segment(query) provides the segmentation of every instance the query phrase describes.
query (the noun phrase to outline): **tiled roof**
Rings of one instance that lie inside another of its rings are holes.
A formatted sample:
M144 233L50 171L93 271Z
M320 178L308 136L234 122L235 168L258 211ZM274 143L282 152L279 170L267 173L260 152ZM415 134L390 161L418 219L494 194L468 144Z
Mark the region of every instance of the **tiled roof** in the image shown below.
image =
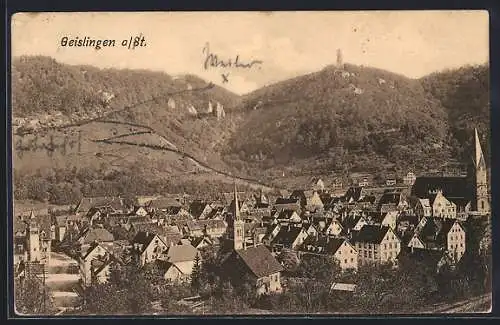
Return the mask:
M386 234L389 230L389 226L366 225L364 225L354 238L354 242L360 242L369 243L380 244L382 240Z
M210 229L225 229L226 227L224 220L220 220L218 219L216 220L201 220L197 221L200 226L202 227L206 227Z
M443 246L446 242L448 233L455 223L456 221L452 219L448 219L434 218L430 217L425 219L427 220L423 228L419 231L418 235L421 240L423 240L426 245L430 245L434 244L438 246Z
M193 246L189 244L190 245L186 245L182 244L184 245L178 245L170 246L167 252L167 261L173 263L185 261L193 261L198 253L198 250Z
M344 219L341 223L342 227L346 229L350 229L354 228L359 221L363 218L361 215L357 215L355 216L349 216Z
M302 229L302 227L282 227L276 236L272 241L272 245L279 244L289 246L293 243L300 233Z
M98 242L111 242L114 240L114 236L107 230L103 228L90 228L82 235L81 239L83 244L87 243Z
M363 187L350 187L345 194L343 199L348 202L351 198L353 201L357 201L360 199Z
M202 213L209 204L206 202L196 200L192 202L189 207L189 213L195 217L195 218L199 218L200 217Z
M337 238L326 236L322 236L317 238L315 237L309 237L300 248L301 251L310 252L316 252L314 253L320 252L326 254L334 255L337 251L343 244L346 240L342 238Z
M292 210L285 209L280 212L278 216L278 219L290 219L294 213L296 211Z
M180 213L182 209L182 207L180 206L168 206L162 209L166 210L165 211L165 213L172 215L176 215Z
M430 266L436 267L437 265L442 259L447 257L446 253L443 251L439 250L423 249L417 248L413 248L409 251L408 255L410 258L423 263Z
M472 189L466 177L417 177L411 191L412 195L422 198L428 198L431 194L440 189L442 190L444 196L449 199L452 198L463 198L470 199L473 197L472 193Z
M157 224L152 222L134 222L136 223L132 223L133 232L136 233L141 231L144 232L149 232L153 233L160 234L163 232L163 228Z
M150 201L145 205L149 208L162 209L166 209L173 206L181 206L180 202L178 200L171 198L159 198Z
M182 238L182 234L178 232L166 231L161 237L167 246L176 245Z
M144 248L155 238L156 234L154 233L149 232L139 231L135 236L133 240L131 241L135 244L139 244L143 245L143 249Z
M245 249L236 251L236 253L255 276L259 278L283 271L282 265L278 262L267 248L263 245L259 245L251 247Z
M77 206L76 212L88 212L91 208L96 207L112 206L113 208L117 208L123 207L123 202L121 198L115 197L86 197L81 200Z
M395 204L395 205L399 204L401 198L401 194L399 193L387 193L383 194L378 203L379 207L380 207L385 204Z
M60 215L62 216L58 216L54 217L54 222L57 226L61 227L65 226L68 218L68 216L64 215Z
M277 198L275 202L275 205L295 204L299 204L299 199L297 198Z

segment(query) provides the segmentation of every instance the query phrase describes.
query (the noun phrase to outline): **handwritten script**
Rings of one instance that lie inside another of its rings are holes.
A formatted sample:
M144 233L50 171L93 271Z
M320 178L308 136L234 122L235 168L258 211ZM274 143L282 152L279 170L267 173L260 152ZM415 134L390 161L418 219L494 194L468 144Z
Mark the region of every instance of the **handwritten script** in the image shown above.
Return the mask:
M251 69L255 67L260 69L263 62L262 60L252 60L248 62L244 62L238 53L235 58L231 58L225 59L220 58L219 55L210 52L210 47L208 41L203 48L202 52L205 56L203 66L206 71L210 68L230 68Z

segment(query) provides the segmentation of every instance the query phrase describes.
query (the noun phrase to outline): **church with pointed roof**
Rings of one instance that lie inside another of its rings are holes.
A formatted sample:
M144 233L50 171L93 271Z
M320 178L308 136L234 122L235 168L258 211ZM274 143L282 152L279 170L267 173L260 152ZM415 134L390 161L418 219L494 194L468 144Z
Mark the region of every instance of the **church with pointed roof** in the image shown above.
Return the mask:
M238 193L235 184L233 212L231 210L231 218L228 223L226 236L228 245L229 252L222 262L222 268L226 277L235 285L241 284L244 279L250 280L254 285L256 295L275 293L282 291L281 282L281 273L284 269L265 245L259 244L247 245L245 241L245 223L240 214L239 207Z
M439 177L431 176L417 177L412 187L412 196L422 199L429 199L432 204L439 193L441 194L456 205L458 209L465 210L481 215L489 214L490 210L490 197L488 187L488 174L486 162L482 149L477 129L474 129L474 152L468 169L467 176L457 176Z

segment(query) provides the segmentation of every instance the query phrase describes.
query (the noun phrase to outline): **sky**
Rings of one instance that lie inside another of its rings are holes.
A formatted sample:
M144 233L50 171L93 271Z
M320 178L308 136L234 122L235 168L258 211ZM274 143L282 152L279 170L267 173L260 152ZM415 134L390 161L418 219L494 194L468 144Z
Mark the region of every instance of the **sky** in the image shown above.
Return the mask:
M489 19L487 11L331 11L327 12L147 12L117 13L20 13L12 16L12 55L48 55L63 63L92 65L102 68L152 69L165 72L171 75L194 74L239 94L246 93L268 84L299 75L316 71L336 62L337 49L341 49L344 62L384 69L413 78L417 78L433 72L470 64L482 64L488 62L489 52ZM206 52L202 51L208 42L211 53L224 60L233 59L238 55L240 62L247 63L256 60L263 61L249 69L204 67ZM61 47L61 38L66 37L70 39L88 37L95 40L115 39L115 46L97 50L92 47ZM143 35L147 46L131 49L120 46L123 39ZM222 74L228 75L225 83Z

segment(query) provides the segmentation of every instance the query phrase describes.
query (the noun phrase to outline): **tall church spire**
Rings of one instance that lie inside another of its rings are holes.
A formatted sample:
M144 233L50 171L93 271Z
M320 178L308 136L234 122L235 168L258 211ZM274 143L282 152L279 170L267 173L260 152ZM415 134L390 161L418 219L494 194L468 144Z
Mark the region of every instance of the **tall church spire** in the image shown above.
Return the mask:
M474 176L474 198L472 204L472 210L480 213L485 214L490 212L490 203L488 186L487 175L486 162L482 150L479 138L477 129L475 129L475 140L474 166L475 171Z
M238 197L238 192L236 186L236 181L234 187L234 200L233 223L233 248L236 250L245 249L244 228L244 222L245 221L241 220L240 213Z
M238 193L236 185L236 181L234 184L234 208L233 215L235 220L240 220L240 213L238 197Z
M478 134L477 128L475 128L475 165L477 169L486 167L485 164L484 156L482 150Z

